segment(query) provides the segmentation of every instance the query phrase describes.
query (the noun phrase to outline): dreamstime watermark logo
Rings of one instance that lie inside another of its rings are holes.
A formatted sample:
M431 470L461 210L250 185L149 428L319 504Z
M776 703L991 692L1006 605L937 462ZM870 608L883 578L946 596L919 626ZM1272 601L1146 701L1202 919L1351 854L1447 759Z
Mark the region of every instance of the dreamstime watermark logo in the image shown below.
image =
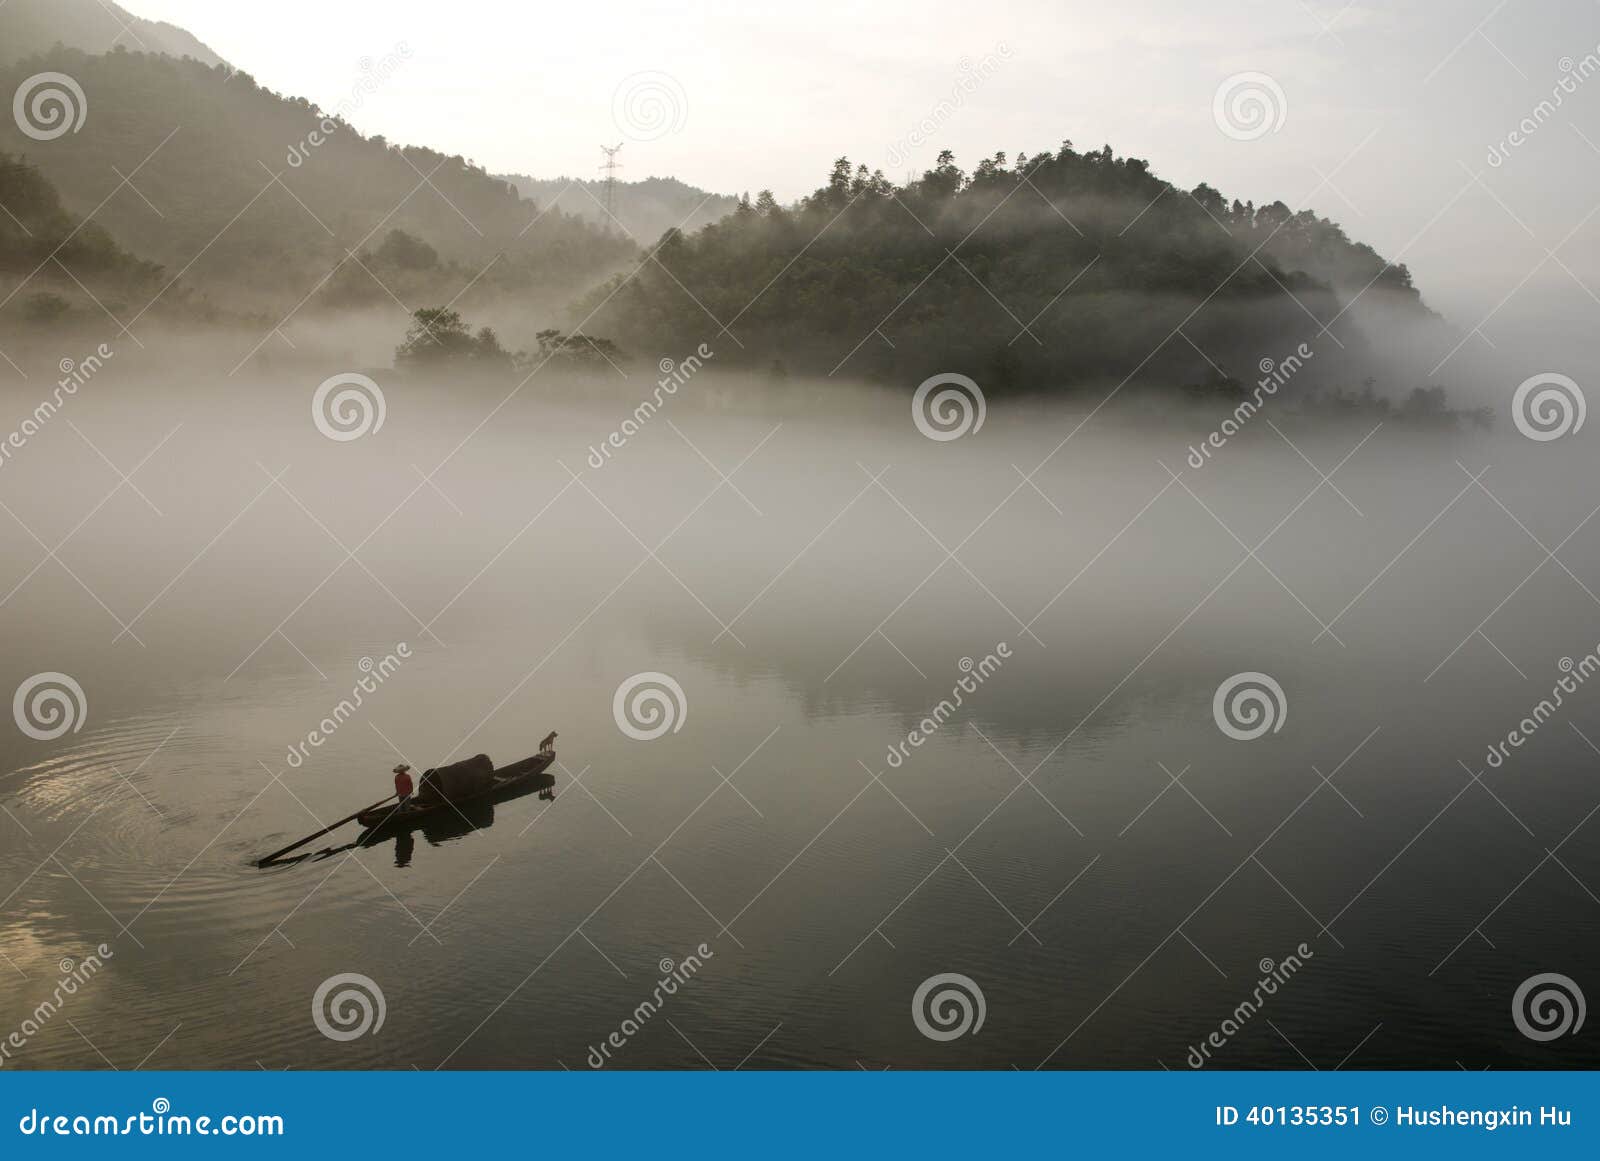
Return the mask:
M408 642L400 642L392 652L375 662L370 656L362 657L357 666L363 676L358 679L349 696L340 700L329 715L320 721L317 728L310 731L303 740L289 747L286 760L290 767L299 768L309 756L309 749L323 745L333 734L362 707L365 695L373 693L413 654Z
M958 973L940 973L926 979L916 988L911 1005L913 1021L919 1032L929 1039L942 1042L952 1041L970 1033L975 1035L981 1030L986 1016L986 1001L978 984L971 977Z
M1574 694L1583 683L1600 670L1600 645L1575 662L1569 657L1562 657L1556 666L1564 676L1557 679L1549 697L1540 700L1526 716L1499 742L1491 744L1488 748L1486 760L1489 767L1499 769L1510 756L1509 749L1522 747L1564 704L1564 695Z
M1269 957L1263 957L1257 965L1261 975L1250 996L1237 1005L1199 1045L1190 1047L1186 1061L1192 1069L1200 1069L1209 1061L1214 1051L1222 1048L1263 1006L1266 998L1273 996L1315 953L1302 941L1293 952L1276 963Z
M120 1116L103 1113L74 1115L42 1113L34 1107L18 1121L18 1131L25 1136L54 1137L110 1137L284 1136L286 1131L284 1117L274 1114L228 1114L220 1116L173 1113L171 1100L158 1096L151 1103L151 1111Z
M986 414L985 396L977 383L968 376L947 372L929 377L918 386L912 400L912 417L918 431L929 439L942 442L950 441L981 430Z
M715 353L703 341L691 355L677 362L665 356L657 364L661 375L651 397L641 401L628 418L600 444L590 446L587 462L592 469L599 470L609 460L614 449L619 450L662 408L666 397L671 397L697 373Z
M1518 386L1512 400L1513 421L1519 432L1531 440L1546 442L1580 431L1586 417L1586 401L1584 393L1574 380L1565 375L1553 372L1545 372L1529 377Z
M390 52L375 62L369 57L363 57L359 63L363 75L352 86L349 95L342 99L331 112L323 114L316 127L299 142L289 146L286 157L289 166L298 168L310 157L311 151L319 147L332 137L351 114L362 108L367 96L377 91L412 54L412 50L407 42L400 40Z
M87 111L87 100L83 90L76 80L66 74L52 71L35 74L24 80L15 92L13 102L14 119L21 133L37 141L50 141L69 133L77 133L85 122Z
M964 56L958 63L958 76L948 95L939 99L928 112L906 133L888 147L887 155L889 164L894 168L904 164L914 152L934 137L947 121L957 113L974 93L999 70L1000 64L1012 58L1012 48L1002 40L976 63Z
M1269 732L1278 733L1287 717L1287 701L1281 685L1269 675L1254 670L1234 674L1218 686L1213 699L1213 717L1219 729L1229 738L1239 741L1254 741Z
M704 961L713 958L714 954L706 943L701 942L695 950L676 963L669 957L663 957L657 965L661 975L654 988L651 997L644 1000L597 1046L590 1045L587 1062L592 1069L601 1069L610 1059L613 1051L620 1049L663 1007L665 999L677 994L680 987L687 984L704 966Z
M1248 71L1231 75L1222 81L1215 92L1212 109L1214 121L1224 135L1236 141L1252 141L1279 130L1286 120L1288 104L1284 91L1272 76L1260 72Z
M1538 974L1528 978L1517 988L1512 1001L1512 1016L1517 1029L1528 1039L1543 1042L1578 1033L1583 1025L1586 1013L1585 996L1576 981L1563 974L1551 972Z
M687 709L686 696L680 684L670 675L656 671L645 671L627 678L616 690L613 701L613 715L618 728L631 739L651 742L670 732L677 733L686 721Z
M61 358L59 368L62 376L49 396L38 404L30 415L0 443L0 468L7 464L14 454L25 446L64 405L66 401L91 379L114 354L110 346L103 342L91 353L76 361L69 357Z
M1580 85L1600 70L1600 45L1576 62L1569 56L1564 56L1556 64L1561 75L1551 89L1549 97L1541 100L1499 142L1489 145L1486 159L1489 166L1498 169L1509 158L1512 150L1518 148L1534 135L1564 105L1566 97L1575 93Z
M1187 461L1191 468L1199 469L1210 459L1213 450L1220 450L1261 408L1266 398L1275 395L1279 388L1288 382L1315 354L1309 345L1302 342L1288 355L1276 361L1267 356L1261 359L1257 367L1261 373L1251 397L1240 402L1233 411L1198 447L1190 445Z
M318 430L329 439L341 442L348 442L380 430L386 418L386 400L381 388L368 376L354 372L345 372L330 377L320 384L314 393L311 407L313 420Z
M350 972L337 974L323 981L315 991L311 1004L313 1023L326 1038L342 1042L352 1041L370 1033L376 1035L382 1028L386 1015L386 1001L383 991L375 981L363 974Z
M35 674L21 683L14 694L13 711L15 723L24 734L38 741L56 740L69 732L79 732L86 720L87 702L83 688L75 679L64 673L50 671Z
M70 957L63 957L59 963L59 977L50 996L39 1003L4 1040L0 1040L0 1067L6 1063L62 1009L67 999L74 995L105 966L104 961L114 957L111 948L103 942L91 953L76 961Z
M654 141L681 130L686 122L688 109L685 91L676 78L665 72L651 70L631 74L620 82L613 94L612 113L615 125L625 136L634 141Z
M1008 643L1001 641L995 650L976 663L969 657L963 657L957 665L963 674L952 689L950 697L941 700L919 724L909 732L906 738L888 749L886 760L890 767L898 768L910 757L910 748L920 748L964 703L963 695L973 693L1013 655Z

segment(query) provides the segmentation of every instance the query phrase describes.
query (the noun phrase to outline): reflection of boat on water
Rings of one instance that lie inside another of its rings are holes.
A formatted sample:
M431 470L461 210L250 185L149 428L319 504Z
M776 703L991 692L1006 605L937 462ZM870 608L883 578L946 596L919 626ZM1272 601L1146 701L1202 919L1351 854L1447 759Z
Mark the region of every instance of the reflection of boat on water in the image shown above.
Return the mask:
M410 866L416 847L416 835L419 831L429 845L437 846L494 825L496 806L537 792L541 799L553 800L554 776L542 770L524 776L486 796L440 810L430 811L407 822L370 828L348 846L352 848L372 848L394 840L394 866L403 868Z
M543 777L556 756L554 750L546 750L504 767L495 768L486 754L425 772L418 793L403 804L370 808L357 814L356 821L371 831L390 830L418 825L430 817L463 814L468 806L501 800L527 788L536 779Z

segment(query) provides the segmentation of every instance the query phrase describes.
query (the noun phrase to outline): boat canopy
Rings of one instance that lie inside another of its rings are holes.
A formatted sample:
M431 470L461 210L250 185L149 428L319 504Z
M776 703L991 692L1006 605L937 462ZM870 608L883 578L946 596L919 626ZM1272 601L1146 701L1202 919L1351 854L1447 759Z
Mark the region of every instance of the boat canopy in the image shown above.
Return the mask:
M470 758L424 772L422 798L427 799L441 797L454 801L468 799L488 792L493 785L494 765L487 754L479 754Z

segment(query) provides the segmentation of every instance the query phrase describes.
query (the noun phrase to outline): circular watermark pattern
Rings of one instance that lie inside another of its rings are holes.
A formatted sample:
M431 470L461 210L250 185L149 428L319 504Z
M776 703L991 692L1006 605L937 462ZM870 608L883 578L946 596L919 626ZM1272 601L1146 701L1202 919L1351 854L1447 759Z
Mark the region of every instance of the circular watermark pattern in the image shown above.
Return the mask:
M1541 442L1551 441L1580 430L1586 417L1586 399L1580 387L1568 376L1552 372L1545 372L1529 377L1518 386L1512 400L1513 421L1519 432L1529 439Z
M669 957L662 957L658 963L658 968L661 974L665 976L670 976L673 972L676 966L674 961Z
M1286 697L1281 686L1274 678L1262 672L1248 671L1231 676L1217 687L1213 700L1213 717L1219 729L1228 737L1240 741L1256 740L1269 732L1278 733L1286 719L1287 711Z
M1263 975L1271 975L1276 965L1274 960L1269 957L1263 957L1258 964L1259 971Z
M15 693L13 701L14 720L21 731L34 740L49 741L80 731L86 718L87 707L86 696L80 684L69 675L54 671L35 674L21 683Z
M386 417L386 402L381 388L368 376L354 372L344 372L324 380L315 391L312 400L312 416L317 429L330 440L348 442L380 430Z
M628 677L616 690L613 701L613 715L618 728L633 740L652 741L670 732L677 733L686 721L687 708L686 697L680 684L668 674L656 671L647 671Z
M87 115L87 100L83 90L76 80L66 74L57 72L41 72L28 77L15 91L13 102L14 120L23 134L37 141L50 141L69 133L77 133L84 123Z
M1517 1029L1530 1040L1543 1042L1578 1033L1582 1028L1586 1013L1585 996L1576 981L1563 974L1550 972L1532 975L1517 988L1512 1001L1512 1016Z
M659 361L658 366L661 374L669 376L673 374L676 369L676 365L673 359L669 357L662 357Z
M912 401L913 420L919 432L929 439L942 442L953 440L981 430L986 414L985 396L977 383L969 377L958 373L941 373L924 380L915 391Z
M1220 131L1232 140L1253 141L1282 128L1287 114L1287 100L1283 90L1274 78L1262 72L1247 71L1231 75L1222 81L1215 92L1213 102L1213 118Z
M687 100L685 92L676 78L664 72L651 70L634 73L624 78L614 91L612 110L615 126L628 138L635 141L654 141L681 130L687 119Z
M171 1107L171 1103L169 1099L164 1097L157 1097L152 1102L152 1109L155 1114L160 1115L164 1115L170 1111Z
M937 1041L951 1041L969 1033L975 1034L981 1030L986 1014L986 1003L981 989L973 979L961 973L940 973L928 978L917 988L912 1000L912 1017L917 1028L925 1037Z
M352 1041L370 1033L375 1034L382 1028L386 1015L386 1002L382 990L374 980L360 973L340 973L326 979L316 989L311 1004L313 1021L318 1030L328 1039L344 1042Z
M63 957L59 963L59 969L61 973L65 975L73 972L76 966L75 961L70 957Z

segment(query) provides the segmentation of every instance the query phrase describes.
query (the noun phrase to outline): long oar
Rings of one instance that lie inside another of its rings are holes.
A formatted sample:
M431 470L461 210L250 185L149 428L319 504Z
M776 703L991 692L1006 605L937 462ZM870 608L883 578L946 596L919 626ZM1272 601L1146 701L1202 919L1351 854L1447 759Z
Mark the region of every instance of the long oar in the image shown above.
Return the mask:
M362 814L381 806L399 796L393 793L382 800L340 819L332 824L257 860L258 865L269 863L357 818Z

